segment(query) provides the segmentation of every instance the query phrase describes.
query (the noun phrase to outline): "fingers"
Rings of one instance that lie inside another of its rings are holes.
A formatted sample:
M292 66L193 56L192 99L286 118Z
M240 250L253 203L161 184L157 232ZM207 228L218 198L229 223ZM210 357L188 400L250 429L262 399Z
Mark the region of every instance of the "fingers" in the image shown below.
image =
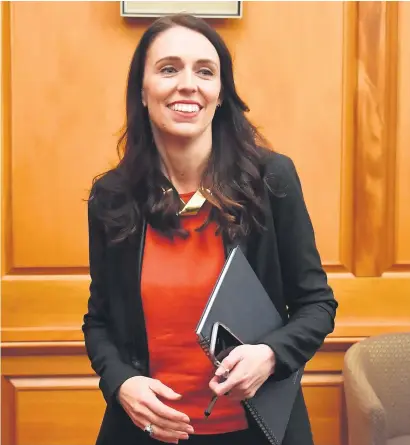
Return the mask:
M217 396L228 395L230 399L240 401L251 398L255 395L256 391L256 386L246 379L246 375L241 378L237 379L233 379L229 378L226 382L220 383L219 377L215 377L210 381L209 386L210 388Z
M122 391L120 397L120 403L135 425L144 430L147 425L151 424L153 429L153 437L161 441L171 443L177 443L181 439L187 439L189 434L194 433L193 429L189 424L190 420L187 415L172 408L167 406L156 397L159 396L167 399L178 400L181 396L168 387L157 380L144 377L135 377L133 381L122 385Z
M174 391L170 388L158 380L152 379L150 383L150 388L153 392L161 397L165 398L169 400L177 400L181 398L182 396Z
M155 398L154 394L151 399L156 399L164 408L160 410L167 417L163 417L149 407L152 406L157 406L149 398L146 402L136 404L133 408L131 417L133 421L139 428L143 429L149 424L151 424L153 428L153 432L152 437L161 441L169 443L178 443L178 440L185 440L189 438L189 434L193 434L194 430L191 425L181 419L189 419L186 415L164 405ZM180 420L171 420L168 416L172 417Z
M215 373L216 376L221 377L227 378L229 373L243 358L241 352L241 347L237 347L223 360L218 368Z
M220 383L220 377L216 376L212 378L209 384L210 389L218 396L221 396L229 392L243 382L243 378L240 374L238 375L231 374L226 381Z
M176 437L174 432L158 429L158 430L154 427L153 426L154 431L153 435L151 437L162 442L169 443L173 443L178 444L180 439L185 440L186 440L190 437L186 434L185 434L177 436Z
M245 369L241 365L240 360L236 361L236 364L233 369L229 368L227 369L232 369L229 373L228 378L221 382L220 374L224 372L224 370L220 368L223 367L228 366L235 361L232 360L226 364L225 359L217 370L214 377L210 380L210 388L214 391L216 395L220 396L224 394L240 384L247 378L247 374ZM228 356L226 360L230 357Z
M245 388L237 387L232 390L229 394L229 398L236 401L242 401L247 400L253 398L257 391L253 388Z
M175 422L189 423L190 421L189 417L185 414L170 407L161 402L155 395L153 395L146 398L145 402L145 406L156 415L169 420Z
M162 417L153 412L146 407L141 407L139 414L144 418L148 419L148 423L150 423L165 430L170 430L179 432L183 433L192 434L194 433L194 429L189 423L173 421Z
M168 430L164 429L157 425L151 422L147 419L148 420L138 420L134 422L137 426L143 430L148 424L152 424L152 428L153 432L151 437L157 440L168 443L178 443L179 440L186 440L190 437L187 433L173 430Z
M210 389L218 396L220 396L229 392L229 395L236 399L245 400L243 399L253 397L258 387L258 383L259 379L257 377L250 374L244 361L239 361L234 368L229 374L229 376L226 380L221 382L220 376L219 378L216 372L215 375L211 380L209 384Z

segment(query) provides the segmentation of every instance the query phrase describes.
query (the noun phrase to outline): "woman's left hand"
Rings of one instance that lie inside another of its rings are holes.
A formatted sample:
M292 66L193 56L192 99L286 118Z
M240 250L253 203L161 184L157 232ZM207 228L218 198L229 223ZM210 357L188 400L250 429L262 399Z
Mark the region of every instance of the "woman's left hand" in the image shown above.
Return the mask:
M210 388L218 397L229 392L229 397L238 400L245 400L253 397L256 392L274 371L275 365L275 357L274 353L270 347L263 344L257 345L242 345L237 347L222 361L209 385ZM221 377L229 373L228 378L221 382Z

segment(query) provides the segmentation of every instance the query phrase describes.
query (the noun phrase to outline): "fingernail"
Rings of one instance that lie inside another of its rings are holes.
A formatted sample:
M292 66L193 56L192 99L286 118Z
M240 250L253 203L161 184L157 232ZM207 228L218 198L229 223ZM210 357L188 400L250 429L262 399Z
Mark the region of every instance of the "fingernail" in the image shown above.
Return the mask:
M215 375L215 376L220 377L222 377L226 379L229 377L229 370L225 368L222 366L221 366L216 370Z

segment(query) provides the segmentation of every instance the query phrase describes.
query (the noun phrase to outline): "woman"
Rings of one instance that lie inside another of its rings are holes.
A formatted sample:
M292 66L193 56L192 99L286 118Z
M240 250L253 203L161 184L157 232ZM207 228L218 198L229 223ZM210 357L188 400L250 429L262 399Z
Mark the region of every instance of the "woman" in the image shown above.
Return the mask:
M239 401L252 397L268 377L283 379L307 362L333 329L337 304L323 272L297 174L290 159L266 149L267 145L243 114L248 109L235 90L231 56L220 36L202 20L188 15L161 18L152 24L142 37L131 62L128 81L126 127L119 144L124 153L119 165L94 182L89 201L90 273L92 277L88 309L83 326L87 350L94 370L101 378L99 383L108 405L96 444L137 444L174 443L186 439L190 444L218 445L267 443ZM286 323L284 327L271 333L255 345L243 345L234 349L215 373L208 359L197 344L194 331L209 295L224 263L227 250L239 241L244 247L248 259ZM296 400L283 445L313 444L302 392ZM208 420L203 418L213 390L216 395L230 394L220 398ZM225 383L217 377L227 369L230 373Z

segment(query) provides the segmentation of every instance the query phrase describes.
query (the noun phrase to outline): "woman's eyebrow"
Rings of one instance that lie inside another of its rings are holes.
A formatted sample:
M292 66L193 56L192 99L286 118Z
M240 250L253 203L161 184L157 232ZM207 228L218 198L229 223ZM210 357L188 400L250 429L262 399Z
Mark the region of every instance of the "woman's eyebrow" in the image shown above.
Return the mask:
M200 59L195 62L198 64L207 64L212 65L216 68L218 68L218 64L214 61L210 59Z
M182 60L180 57L176 56L167 56L158 60L155 64L156 65L167 61L172 62L181 62ZM214 60L205 58L204 59L200 59L195 62L197 64L209 64L215 66L217 69L218 67L218 66L216 62Z

